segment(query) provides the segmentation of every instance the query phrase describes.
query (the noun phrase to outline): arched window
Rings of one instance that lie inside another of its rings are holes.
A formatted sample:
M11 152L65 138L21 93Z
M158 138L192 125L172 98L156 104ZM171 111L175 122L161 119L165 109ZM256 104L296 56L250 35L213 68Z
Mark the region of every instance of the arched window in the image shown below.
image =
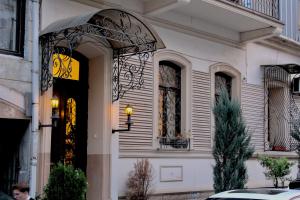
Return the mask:
M168 138L174 138L181 135L181 128L180 126L181 122L181 68L173 63L168 61L161 61L159 64L159 132L160 136Z
M192 97L191 88L192 78L191 74L192 70L192 63L180 54L176 52L168 50L162 50L154 54L153 65L154 63L154 75L153 82L154 86L153 99L153 141L154 148L162 150L165 149L171 150L172 149L191 149L191 143L189 139L192 135L191 131L192 111L191 107L192 103L191 97Z
M223 86L227 89L229 96L229 98L239 101L241 100L241 74L238 69L235 68L225 63L217 63L215 64L210 66L211 84L211 98L212 100L216 100L219 95L221 87Z

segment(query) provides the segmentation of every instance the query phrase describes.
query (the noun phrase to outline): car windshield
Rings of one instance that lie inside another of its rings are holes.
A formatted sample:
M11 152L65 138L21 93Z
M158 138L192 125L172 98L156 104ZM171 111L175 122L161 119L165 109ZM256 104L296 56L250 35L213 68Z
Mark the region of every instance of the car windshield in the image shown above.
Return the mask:
M263 199L256 199L242 198L209 198L205 200L265 200Z

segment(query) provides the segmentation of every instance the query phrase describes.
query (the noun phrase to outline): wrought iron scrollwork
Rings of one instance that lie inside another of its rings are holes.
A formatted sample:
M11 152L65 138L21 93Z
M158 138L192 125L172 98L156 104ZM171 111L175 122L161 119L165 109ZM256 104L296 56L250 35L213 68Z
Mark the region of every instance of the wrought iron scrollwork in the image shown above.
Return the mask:
M136 55L126 56L117 56L114 60L113 71L113 101L115 101L123 97L126 92L127 91L131 89L140 89L142 86L144 82L144 78L143 77L144 73L144 69L146 62L149 58L149 52L144 52ZM132 57L137 57L140 63L130 62Z
M42 92L47 90L48 88L52 86L53 83L52 74L49 67L49 63L52 57L52 45L49 40L41 40L42 51L41 54L41 90Z
M156 45L157 41L155 37L146 25L141 21L131 14L120 10L112 9L108 9L99 12L90 17L86 21L86 18L80 19L80 24L70 28L69 25L63 25L67 28L59 31L50 32L43 34L40 38L42 49L41 91L45 91L52 86L53 82L52 70L50 68L50 63L54 62L59 69L55 71L59 73L56 77L65 77L72 72L71 64L71 60L63 65L62 58L58 57L53 61L53 54L62 54L72 58L72 52L80 45L87 43L91 43L113 49L113 53L112 86L112 100L116 101L123 96L128 90L141 88L143 84L143 73L146 62L149 58L151 53L156 50ZM133 62L129 62L132 58L137 59L139 63ZM57 29L62 28L60 23Z
M53 78L52 71L50 65L54 64L54 67L60 68L57 71L56 77L64 78L65 77L69 77L72 70L71 63L72 54L73 50L77 48L80 43L82 39L82 34L74 31L70 32L69 30L64 30L57 33L45 35L41 37L42 54L41 57L42 61L41 78L41 91L44 92L48 90L48 88L52 86L53 82ZM59 56L53 57L56 54L71 58L67 62L63 62L63 58ZM62 46L66 46L68 48L62 48Z

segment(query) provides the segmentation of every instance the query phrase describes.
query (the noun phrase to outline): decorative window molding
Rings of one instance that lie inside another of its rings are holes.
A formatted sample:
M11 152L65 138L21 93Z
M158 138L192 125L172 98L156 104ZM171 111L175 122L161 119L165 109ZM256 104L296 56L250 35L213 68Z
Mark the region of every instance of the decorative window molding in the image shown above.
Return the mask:
M223 73L232 78L231 94L231 98L240 101L241 99L241 74L237 69L232 66L225 63L218 63L210 66L211 85L211 99L214 100L215 98L215 74L219 72ZM212 106L214 105L214 101L212 101Z
M0 32L1 37L0 42L0 53L7 54L9 54L19 56L23 56L24 45L25 19L25 5L26 1L24 0L17 0L13 1L2 1L0 4L0 20L1 18L3 25L4 23L4 27L1 27Z
M231 77L231 99L234 99L240 102L241 102L241 74L237 69L230 65L225 63L217 63L209 67L211 79L211 107L212 109L214 107L215 99L215 74L219 72ZM213 113L211 108L211 134L212 135L211 140L211 144L213 147L214 133L215 129L214 126L214 118Z
M192 102L192 89L191 85L192 81L191 82L192 77L191 74L192 70L192 66L191 62L177 52L169 50L161 50L154 53L153 61L154 69L154 80L153 111L153 139L154 143L153 147L160 150L160 145L158 140L159 134L159 75L159 66L160 62L165 61L172 63L181 68L181 113L180 132L181 134L185 133L189 133L191 130L191 116L192 110L191 106ZM191 144L189 140L189 150Z

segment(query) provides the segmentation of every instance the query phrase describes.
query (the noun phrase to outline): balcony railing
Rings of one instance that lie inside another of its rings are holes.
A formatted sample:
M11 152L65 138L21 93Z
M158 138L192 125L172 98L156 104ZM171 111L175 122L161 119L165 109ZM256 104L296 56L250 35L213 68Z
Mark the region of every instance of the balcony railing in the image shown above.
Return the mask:
M272 18L279 19L279 0L224 0L222 1L227 1L243 7L247 9L249 9L261 14L265 15Z

